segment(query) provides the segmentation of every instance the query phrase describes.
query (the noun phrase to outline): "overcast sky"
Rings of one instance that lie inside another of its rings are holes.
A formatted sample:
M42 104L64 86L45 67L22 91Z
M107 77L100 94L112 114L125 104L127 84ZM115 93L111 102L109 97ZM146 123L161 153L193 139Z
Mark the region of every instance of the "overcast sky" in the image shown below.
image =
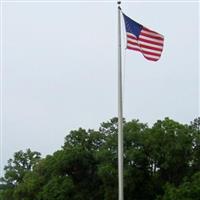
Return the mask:
M97 129L100 123L117 115L117 9L115 1L111 2L97 2L91 1L67 2L20 2L7 0L3 5L2 32L3 36L2 47L2 64L3 79L1 83L3 87L1 100L3 100L1 142L1 167L5 165L8 159L17 151L29 148L41 152L43 156L52 153L63 145L64 137L72 130L80 127ZM164 35L165 39L164 51L159 62L152 62L146 61L140 53L128 50L126 52L123 44L124 72L124 116L127 120L138 119L151 125L159 119L169 117L182 123L188 123L198 116L199 89L198 84L198 44L199 40L198 25L198 3L192 2L133 2L123 2L122 9L127 15L136 21ZM126 38L122 37L123 43Z

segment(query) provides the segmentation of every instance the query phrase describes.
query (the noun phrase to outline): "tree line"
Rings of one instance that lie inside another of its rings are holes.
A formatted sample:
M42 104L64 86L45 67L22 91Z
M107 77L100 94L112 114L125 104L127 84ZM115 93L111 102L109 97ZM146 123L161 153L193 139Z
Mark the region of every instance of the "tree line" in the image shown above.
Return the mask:
M5 172L4 176L0 178L0 200L118 200L117 142L117 117L110 120L101 124L98 130L86 130L81 128L70 132L65 138L63 146L51 155L42 158L40 153L29 149L25 151L19 151L15 153L13 158L8 160L8 164L4 167ZM124 121L124 188L125 200L200 200L200 118L197 118L189 124L182 124L166 117L164 120L158 120L153 126L149 127L148 124L142 123L138 120Z

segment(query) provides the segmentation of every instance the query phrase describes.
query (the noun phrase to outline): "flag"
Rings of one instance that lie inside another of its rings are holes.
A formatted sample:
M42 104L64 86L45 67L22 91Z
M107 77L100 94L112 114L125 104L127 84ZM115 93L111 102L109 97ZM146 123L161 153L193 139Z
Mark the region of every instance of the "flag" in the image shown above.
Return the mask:
M125 23L126 32L127 38L127 49L128 49L141 52L145 58L151 61L158 61L161 56L164 44L164 36L158 33L147 28L131 19L127 16L124 13L123 15Z

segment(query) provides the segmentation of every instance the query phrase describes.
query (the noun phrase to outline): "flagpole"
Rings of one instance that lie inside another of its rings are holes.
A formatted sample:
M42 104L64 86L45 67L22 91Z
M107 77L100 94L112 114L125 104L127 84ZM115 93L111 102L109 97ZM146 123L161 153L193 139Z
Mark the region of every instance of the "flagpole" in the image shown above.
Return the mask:
M121 1L119 1L117 2L118 6L118 185L119 189L118 194L119 200L123 200L124 198L123 173L123 115L122 96L122 65L121 46L121 9L120 7Z

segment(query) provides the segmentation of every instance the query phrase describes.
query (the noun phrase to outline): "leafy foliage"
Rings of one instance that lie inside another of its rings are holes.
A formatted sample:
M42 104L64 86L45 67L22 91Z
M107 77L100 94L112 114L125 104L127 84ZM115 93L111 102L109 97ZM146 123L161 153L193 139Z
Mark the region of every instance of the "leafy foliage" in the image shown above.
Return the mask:
M97 199L102 200L116 200L118 195L117 146L117 118L114 118L109 121L102 123L98 131L92 130L86 130L81 128L70 132L65 138L64 144L60 150L56 151L53 155L49 155L41 160L39 152L32 152L29 148L26 152L20 151L15 153L14 158L9 160L7 166L5 166L5 175L1 178L0 193L0 200L93 200ZM200 118L195 119L190 125L186 125L176 122L166 117L163 121L159 120L151 127L137 120L133 120L129 122L124 121L124 178L125 200L198 200L200 193Z
M166 185L166 189L165 194L163 197L163 200L199 200L200 196L200 172L197 173L196 173L190 178L186 178L177 188L172 185Z

